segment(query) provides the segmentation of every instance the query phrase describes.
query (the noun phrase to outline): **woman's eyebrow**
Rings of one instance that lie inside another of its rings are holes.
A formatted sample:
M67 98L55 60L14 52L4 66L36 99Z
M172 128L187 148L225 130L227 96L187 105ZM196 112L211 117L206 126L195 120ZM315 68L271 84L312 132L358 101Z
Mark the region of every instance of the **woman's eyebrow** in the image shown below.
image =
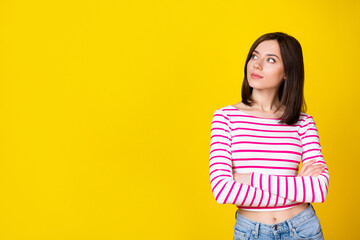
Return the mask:
M274 56L278 58L280 60L278 56L274 54L265 54L268 56ZM259 53L259 52L255 50L253 51L256 52L258 55Z

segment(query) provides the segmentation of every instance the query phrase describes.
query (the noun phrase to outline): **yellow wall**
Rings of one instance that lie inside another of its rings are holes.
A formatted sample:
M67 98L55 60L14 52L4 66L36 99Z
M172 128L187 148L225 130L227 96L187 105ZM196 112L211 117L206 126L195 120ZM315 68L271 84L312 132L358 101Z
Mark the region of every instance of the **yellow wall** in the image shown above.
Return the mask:
M326 239L351 239L357 226L359 193L357 189L359 184L359 94L360 76L358 71L360 60L359 1L225 1L156 0L152 1L69 1L9 1L0 1L0 109L1 113L0 136L0 240L95 239L232 239L236 206L217 204L210 190L208 166L211 118L215 109L240 101L244 62L251 44L262 34L275 31L283 31L297 38L303 46L305 65L305 93L309 114L313 115L319 131L323 153L330 171L330 188L325 204L314 204L321 222Z

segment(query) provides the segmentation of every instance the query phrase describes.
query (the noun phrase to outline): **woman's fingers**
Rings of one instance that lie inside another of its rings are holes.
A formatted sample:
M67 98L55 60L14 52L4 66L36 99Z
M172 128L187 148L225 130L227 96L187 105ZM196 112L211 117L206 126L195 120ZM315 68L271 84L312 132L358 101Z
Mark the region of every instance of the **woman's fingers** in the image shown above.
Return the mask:
M325 169L325 164L314 164L315 161L313 159L310 163L310 161L303 165L298 175L296 176L312 176L316 177L322 173Z
M251 178L250 180L251 173L234 173L233 175L233 179L238 182L249 185L251 184Z
M324 169L324 164L315 164L317 165L313 165L308 168L309 170L307 174L304 175L306 176L312 176L316 177L322 173Z
M320 170L319 165L310 165L309 167L308 165L300 175L301 176L311 176L315 173L313 172L318 172L316 171Z
M305 176L310 176L316 172L320 170L321 170L322 166L323 165L317 164L315 165L314 163L313 165L307 166L307 167L303 174Z
M302 165L302 166L298 174L298 176L302 176L305 172L309 166L315 162L315 160L311 160L309 161Z

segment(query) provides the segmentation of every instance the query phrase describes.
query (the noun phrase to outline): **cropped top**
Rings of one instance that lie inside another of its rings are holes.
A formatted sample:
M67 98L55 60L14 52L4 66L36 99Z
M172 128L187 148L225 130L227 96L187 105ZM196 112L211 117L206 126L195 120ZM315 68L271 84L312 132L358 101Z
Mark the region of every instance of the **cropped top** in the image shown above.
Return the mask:
M329 183L329 172L322 154L318 131L314 120L312 116L302 112L297 123L293 125L288 125L284 123L279 123L280 119L276 118L265 118L252 116L229 104L228 106L215 110L211 125L211 138L209 166L210 182L212 192L217 202L221 204L234 204L239 208L251 211L276 211L288 209L305 202L324 202L327 195ZM325 169L318 177L306 176L297 176L300 162L305 163L313 159L317 161L313 164L325 164ZM251 173L251 184L247 185L233 180L233 173Z

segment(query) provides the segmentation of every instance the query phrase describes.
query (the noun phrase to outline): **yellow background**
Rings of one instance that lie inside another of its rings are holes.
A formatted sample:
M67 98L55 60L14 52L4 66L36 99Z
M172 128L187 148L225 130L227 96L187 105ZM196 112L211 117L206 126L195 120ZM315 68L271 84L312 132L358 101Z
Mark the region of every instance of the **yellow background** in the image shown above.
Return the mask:
M322 224L326 239L355 239L359 210L359 109L360 1L192 1L188 0L166 1L99 1L0 1L0 108L1 114L0 135L0 240L87 239L232 239L236 206L217 204L211 192L208 167L211 119L215 110L240 101L245 59L252 43L265 32L282 31L296 37L303 46L305 68L305 95L309 114L313 115L319 131L323 154L330 170L330 189L325 203L314 205Z

